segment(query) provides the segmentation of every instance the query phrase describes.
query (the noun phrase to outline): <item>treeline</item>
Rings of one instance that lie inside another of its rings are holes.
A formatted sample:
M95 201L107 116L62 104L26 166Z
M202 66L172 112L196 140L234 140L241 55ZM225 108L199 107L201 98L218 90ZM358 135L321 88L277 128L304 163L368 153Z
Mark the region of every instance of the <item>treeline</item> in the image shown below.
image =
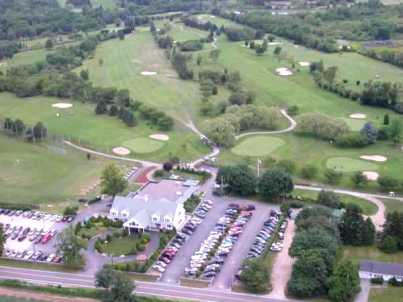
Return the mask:
M7 58L11 58L17 53L21 50L22 46L23 45L19 42L7 41L0 41L0 60Z
M386 222L382 231L378 245L380 249L388 253L395 253L399 251L403 251L403 212L393 212L387 214Z
M360 50L360 53L374 59L382 61L399 67L403 67L403 53L399 51L392 49L387 48L383 48L383 49L379 51L374 49L368 49Z
M387 108L399 113L403 113L403 103L399 98L399 88L398 84L389 82L373 81L362 83L358 80L353 84L359 89L353 89L348 87L348 79L343 79L342 81L338 81L336 77L337 73L337 67L333 66L325 68L322 61L311 63L310 70L318 87L354 101L359 100L362 105L372 106L376 107Z
M200 10L201 2L194 0L173 0L169 1L161 0L129 0L125 1L121 1L121 7L125 10L134 15L148 15L164 13L170 12L187 11L196 11Z
M3 123L3 128L6 133L19 137L23 137L25 139L30 142L37 142L42 140L47 137L47 129L42 122L38 122L32 127L27 125L20 119L13 120L10 118L6 118Z

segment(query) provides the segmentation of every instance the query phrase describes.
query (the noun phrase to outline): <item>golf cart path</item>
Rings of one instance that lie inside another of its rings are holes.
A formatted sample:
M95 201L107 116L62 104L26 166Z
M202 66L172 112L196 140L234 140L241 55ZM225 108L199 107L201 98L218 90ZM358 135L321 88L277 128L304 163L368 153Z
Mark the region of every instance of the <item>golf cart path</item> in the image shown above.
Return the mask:
M286 133L291 131L294 130L297 125L297 123L292 117L288 115L287 111L285 109L281 109L280 112L290 123L289 127L288 127L284 129L272 131L262 131L246 132L236 136L236 140L238 140L244 137L254 135L258 135L277 134Z

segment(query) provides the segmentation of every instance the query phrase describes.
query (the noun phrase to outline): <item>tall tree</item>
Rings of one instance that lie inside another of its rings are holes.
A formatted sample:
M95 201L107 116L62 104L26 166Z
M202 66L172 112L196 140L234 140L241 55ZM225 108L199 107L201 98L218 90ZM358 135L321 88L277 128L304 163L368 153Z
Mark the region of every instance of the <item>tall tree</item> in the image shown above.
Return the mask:
M74 230L72 226L70 226L61 233L58 236L57 251L62 255L64 264L73 267L77 267L83 264L83 258L80 252L82 245L80 242L79 238L75 235Z
M360 290L360 281L357 264L355 265L350 261L343 261L337 264L329 282L329 290L328 294L331 301L336 302L346 302L351 300L353 296L357 294Z
M120 272L116 272L109 268L104 268L96 273L96 278L95 283L96 287L104 288L104 293L101 299L104 302L134 302L136 301L135 297L133 293L135 286L132 280L126 275Z
M275 168L265 172L261 177L258 182L258 190L260 194L269 199L273 199L275 200L283 197L292 191L294 187L292 177L291 175L282 169Z
M342 218L340 225L340 233L343 243L347 245L361 246L364 245L370 245L374 242L375 236L375 228L371 220L364 221L364 219L361 213L361 209L357 206L352 204L348 204Z
M117 194L122 192L126 189L128 184L126 179L125 181L122 173L117 166L113 164L108 164L110 165L106 166L102 173L101 179L101 183L102 193L110 195L114 197Z

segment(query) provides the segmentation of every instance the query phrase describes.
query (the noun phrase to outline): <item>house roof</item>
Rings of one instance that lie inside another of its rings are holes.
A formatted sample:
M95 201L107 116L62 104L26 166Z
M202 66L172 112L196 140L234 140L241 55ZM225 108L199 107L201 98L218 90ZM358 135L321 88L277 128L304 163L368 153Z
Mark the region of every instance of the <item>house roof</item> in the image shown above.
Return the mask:
M388 275L403 276L403 265L396 263L388 263L376 261L368 260L364 260L360 262L360 271L369 272L377 274Z

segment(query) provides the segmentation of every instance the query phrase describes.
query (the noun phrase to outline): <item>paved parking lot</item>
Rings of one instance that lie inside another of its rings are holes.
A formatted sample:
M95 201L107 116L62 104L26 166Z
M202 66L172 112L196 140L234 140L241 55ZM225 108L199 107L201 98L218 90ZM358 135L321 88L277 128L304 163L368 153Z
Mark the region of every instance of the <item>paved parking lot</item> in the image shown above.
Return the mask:
M222 268L218 275L214 279L213 286L216 288L225 289L230 288L235 275L239 269L243 261L246 257L251 246L262 227L264 222L269 216L270 210L274 208L261 203L253 202L256 208L250 221L249 221L231 252L226 259ZM232 202L240 203L241 204L245 202L244 200L232 200Z

